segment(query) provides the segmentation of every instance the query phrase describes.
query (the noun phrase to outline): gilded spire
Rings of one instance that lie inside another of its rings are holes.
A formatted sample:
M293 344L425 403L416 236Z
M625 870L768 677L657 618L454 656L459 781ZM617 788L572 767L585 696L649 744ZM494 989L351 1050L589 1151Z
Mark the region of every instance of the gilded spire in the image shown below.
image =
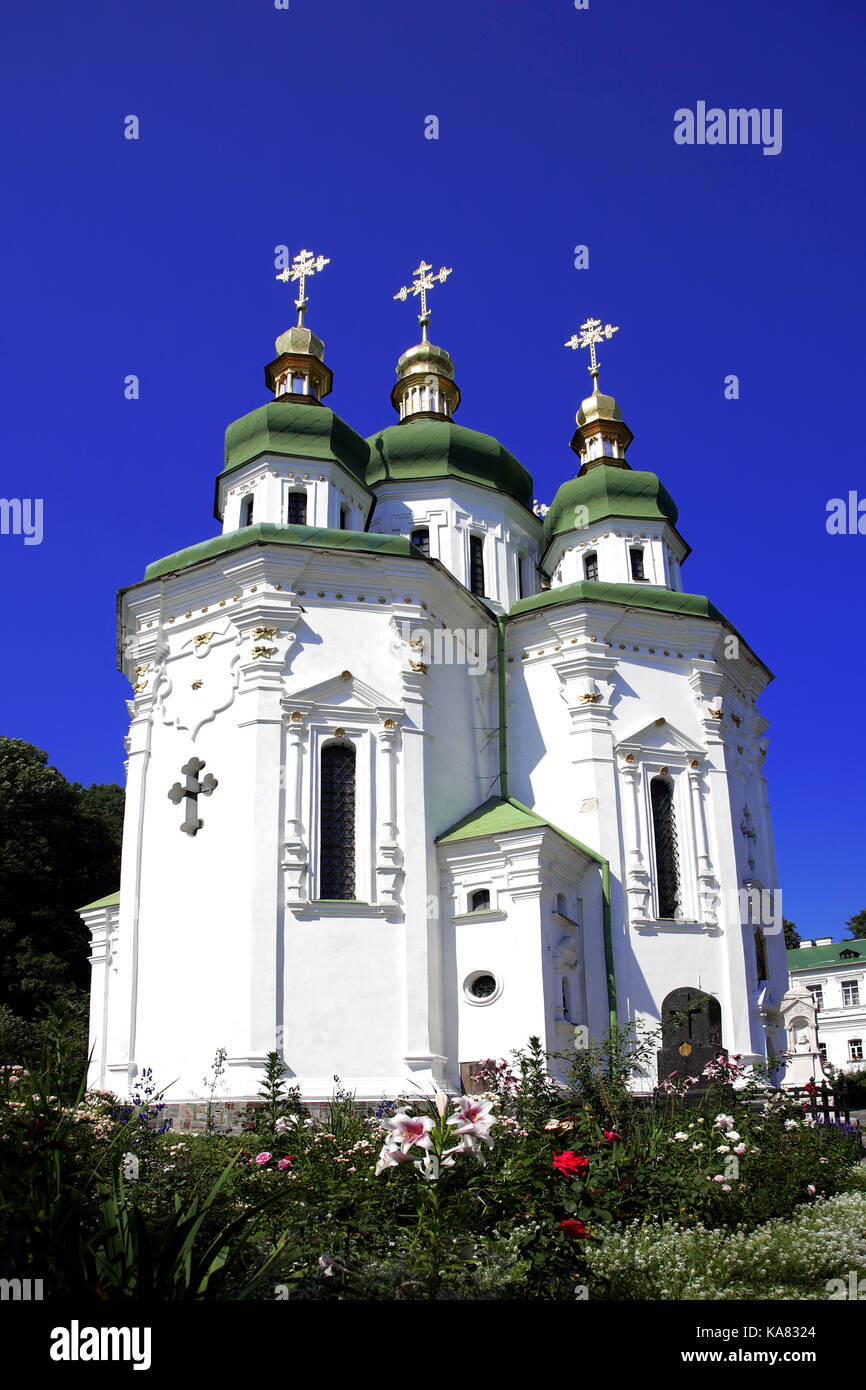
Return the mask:
M321 254L316 255L304 249L295 256L291 266L278 273L275 278L285 283L297 281L299 285L299 296L294 305L298 310L298 322L297 327L303 327L303 317L309 302L304 295L306 279L321 271L325 265L330 264L330 259Z
M595 350L596 344L609 339L620 329L607 323L604 327L599 319L589 318L582 324L578 333L574 334L564 345L576 350L590 347L590 364L588 368L594 382L593 392L598 392L598 380L600 365L597 360Z
M415 297L421 295L421 313L418 318L422 328L422 342L427 342L427 327L430 321L430 316L427 306L427 292L433 289L435 281L443 284L446 279L452 272L452 268L442 267L436 275L431 274L432 265L422 261L414 273L415 278L410 286L403 286L394 296L394 300L398 299L405 302L410 293Z

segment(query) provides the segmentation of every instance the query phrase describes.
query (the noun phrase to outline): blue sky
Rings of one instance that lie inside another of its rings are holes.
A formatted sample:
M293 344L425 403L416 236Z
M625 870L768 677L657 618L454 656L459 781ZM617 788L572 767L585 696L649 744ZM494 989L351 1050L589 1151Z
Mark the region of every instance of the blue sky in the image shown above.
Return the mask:
M323 250L332 263L311 285L308 321L324 340L336 383L328 403L364 435L395 419L389 399L397 355L418 337L415 309L391 298L422 257L455 273L433 296L432 337L452 352L463 397L459 421L498 436L532 472L542 501L573 471L574 410L590 383L582 361L561 345L589 314L621 326L602 352L602 388L616 395L635 436L630 463L659 473L680 508L680 530L695 549L683 573L687 589L710 595L777 675L761 704L771 724L767 765L785 911L806 935L844 935L843 921L866 904L862 776L857 744L865 670L860 595L866 536L826 534L827 500L866 488L859 400L862 393L863 61L866 15L860 3L736 0L708 7L689 0L593 0L580 12L570 0L444 0L435 8L297 0L281 11L269 0L179 0L135 6L6 0L2 23L2 232L4 436L0 496L44 499L43 544L0 535L0 580L6 600L0 732L37 743L70 779L121 780L128 685L115 669L115 589L140 579L147 562L215 533L211 499L226 424L267 399L261 370L291 316L292 293L274 280L274 246ZM757 146L677 146L673 112L697 106L782 108L782 152L772 157ZM140 140L123 139L124 116L139 116ZM140 400L124 400L124 377L140 377ZM574 246L589 246L589 270L574 269ZM725 400L724 377L738 375L740 399ZM423 138L429 114L439 117L439 140Z

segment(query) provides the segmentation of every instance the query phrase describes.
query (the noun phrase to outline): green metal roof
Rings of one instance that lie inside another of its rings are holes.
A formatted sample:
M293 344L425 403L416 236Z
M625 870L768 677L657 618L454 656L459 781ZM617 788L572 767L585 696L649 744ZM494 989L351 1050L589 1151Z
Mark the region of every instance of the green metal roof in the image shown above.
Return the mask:
M119 905L120 899L120 893L119 890L102 898L77 909L79 913L92 910Z
M549 821L543 818L515 799L493 796L436 838L436 843L442 844L530 829L545 828L550 829L582 853L597 861L599 855Z
M251 545L293 545L394 555L423 559L421 552L403 537L300 525L279 525L272 523L258 523L216 536L167 556L147 566L144 579L149 580Z
M283 396L274 399L230 424L225 432L225 466L221 477L264 454L286 455L314 461L338 462L359 481L364 482L369 453L368 443L328 407L305 403Z
M450 477L457 478L511 495L526 507L530 505L533 494L532 477L513 455L493 437L445 420L419 416L389 427L369 438L370 456L365 479L370 486L387 481Z
M736 637L772 679L772 672L760 660L722 612L705 596L637 584L622 584L586 580L568 585L555 587L517 602L509 611L509 620L549 607L566 604L578 604L586 601L610 603L720 621Z
M678 511L672 499L655 474L607 464L597 464L587 469L585 474L568 480L558 489L544 521L544 540L547 547L556 536L613 517L640 520L654 519L667 521L676 526Z
M564 603L573 603L588 600L599 602L610 602L726 621L723 614L704 596L637 584L624 584L585 580L568 585L555 587L519 601L510 609L509 617L513 618L535 610Z
M846 965L859 969L866 965L866 940L850 938L829 945L797 948L786 951L787 963L789 972L804 970L811 970L827 966ZM845 951L852 953L849 959L843 959L841 954Z

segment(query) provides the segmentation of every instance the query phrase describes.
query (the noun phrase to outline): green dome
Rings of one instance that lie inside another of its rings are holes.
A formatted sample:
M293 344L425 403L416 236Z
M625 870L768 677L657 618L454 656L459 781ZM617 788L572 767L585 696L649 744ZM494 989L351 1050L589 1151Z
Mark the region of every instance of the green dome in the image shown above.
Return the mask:
M267 453L295 456L305 460L338 462L359 481L364 482L369 454L369 445L328 407L296 401L288 397L278 397L230 424L225 433L225 473Z
M544 545L549 546L556 536L608 518L621 518L638 520L661 519L676 525L678 512L672 499L655 474L606 464L597 464L588 469L586 473L565 482L558 490L544 521ZM585 519L576 524L577 507L585 508Z
M384 481L452 477L507 493L526 506L531 504L533 489L532 477L511 453L492 437L445 420L426 417L416 417L387 428L369 439L370 456L366 477L368 485L373 486Z

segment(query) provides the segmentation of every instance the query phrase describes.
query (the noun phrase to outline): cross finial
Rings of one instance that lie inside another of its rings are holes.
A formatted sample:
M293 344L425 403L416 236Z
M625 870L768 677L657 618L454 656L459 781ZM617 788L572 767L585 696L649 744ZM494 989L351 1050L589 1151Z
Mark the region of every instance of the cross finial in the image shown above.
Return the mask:
M581 325L579 333L574 334L564 345L576 349L590 348L590 364L588 369L594 381L593 392L598 393L598 380L600 365L597 360L595 349L596 344L612 337L615 332L619 331L618 327L607 324L603 326L599 319L589 318Z
M299 297L295 302L295 306L298 310L298 327L303 326L303 317L309 302L304 297L305 279L322 270L324 266L330 263L330 259L321 254L315 255L305 249L299 252L294 258L291 267L287 267L274 277L286 283L293 281L299 281Z
M406 300L410 293L414 296L421 295L421 313L418 320L422 326L422 341L427 342L427 326L430 320L426 297L428 290L432 290L436 281L443 283L452 272L452 268L442 267L437 274L431 274L432 266L422 260L414 274L415 278L410 286L404 286L394 295L394 299Z

